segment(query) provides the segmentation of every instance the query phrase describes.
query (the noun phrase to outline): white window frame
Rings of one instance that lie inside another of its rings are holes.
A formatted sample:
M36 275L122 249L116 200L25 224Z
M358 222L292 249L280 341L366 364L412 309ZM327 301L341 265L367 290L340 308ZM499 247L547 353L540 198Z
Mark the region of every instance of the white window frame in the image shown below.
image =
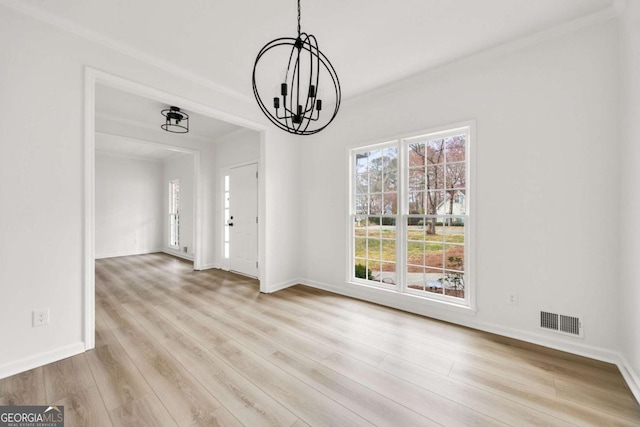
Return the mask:
M475 122L465 122L407 134L376 143L350 147L348 156L349 166L349 209L348 222L349 256L347 281L353 284L387 290L417 298L455 306L475 309L476 282L475 277L475 261L476 257L475 242L476 225L475 212L475 189L476 185L475 172L476 167ZM464 266L465 281L464 298L460 298L408 288L406 279L407 263L407 221L409 217L424 216L409 214L409 168L407 164L409 143L417 138L429 140L462 134L466 136L465 157L466 177L465 214L459 216L464 218L465 225ZM355 162L356 154L387 147L398 146L398 172L399 176L398 211L396 218L396 274L397 282L395 286L355 277L355 219L356 215L355 190L356 179Z
M179 250L180 246L180 197L180 179L169 180L169 232L168 247L170 248ZM173 240L174 217L177 223L175 226L176 228L175 233L177 238ZM174 192L174 188L177 183L178 193L177 200L175 200Z
M349 192L350 202L349 228L350 232L350 270L350 281L361 285L378 287L383 289L394 290L398 289L398 283L394 285L381 282L375 282L368 280L355 277L355 229L354 224L357 210L354 194L356 172L354 167L356 155L375 150L383 150L389 147L398 147L397 155L398 157L398 174L401 174L401 155L400 150L396 141L389 141L352 149L350 155L350 188ZM398 244L399 223L403 220L400 214L400 205L402 198L401 192L399 188L398 193L398 213L390 215L375 215L381 217L395 217L396 221L396 252L395 256L396 274L396 282L400 282L401 280L399 269L401 265L399 256L401 249Z

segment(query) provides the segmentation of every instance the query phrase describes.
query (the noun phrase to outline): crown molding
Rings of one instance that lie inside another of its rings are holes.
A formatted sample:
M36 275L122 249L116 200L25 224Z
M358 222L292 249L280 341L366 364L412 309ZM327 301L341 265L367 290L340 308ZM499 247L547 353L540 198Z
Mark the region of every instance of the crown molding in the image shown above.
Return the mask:
M427 78L467 66L481 61L485 61L519 51L578 31L619 17L626 8L627 0L615 0L611 5L600 10L565 22L558 25L516 38L505 43L501 43L458 58L442 64L433 66L388 83L354 94L344 100L350 102L399 90L404 88L411 87Z
M46 11L20 0L0 0L0 5L55 27L65 32L70 33L90 42L92 42L131 58L145 63L181 78L188 80L245 103L251 103L253 98L215 82L198 74L120 42L83 26L74 23L69 20Z

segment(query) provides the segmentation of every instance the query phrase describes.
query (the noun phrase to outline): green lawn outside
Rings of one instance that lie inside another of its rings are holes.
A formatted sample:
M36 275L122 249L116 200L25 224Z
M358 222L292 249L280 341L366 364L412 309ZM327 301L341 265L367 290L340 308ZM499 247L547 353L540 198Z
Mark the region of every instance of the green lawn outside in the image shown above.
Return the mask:
M436 227L436 234L427 234L422 226L410 226L407 232L407 240L412 241L425 241L434 242L457 243L464 244L464 227ZM396 231L395 227L381 226L369 226L368 228L360 227L355 227L355 237L369 237L395 240L396 236Z
M450 261L448 257L458 257L464 259L464 234L460 233L440 235L442 234L426 235L422 231L410 230L407 245L407 262L415 267L409 266L409 272L418 272L423 266L459 270L460 266L454 261ZM369 268L373 270L379 270L381 266L377 261L390 262L396 262L396 250L395 231L389 230L379 230L374 238L370 232L368 238L365 228L360 232L356 228L355 249L355 258L369 258ZM388 271L396 266L382 264L382 271Z

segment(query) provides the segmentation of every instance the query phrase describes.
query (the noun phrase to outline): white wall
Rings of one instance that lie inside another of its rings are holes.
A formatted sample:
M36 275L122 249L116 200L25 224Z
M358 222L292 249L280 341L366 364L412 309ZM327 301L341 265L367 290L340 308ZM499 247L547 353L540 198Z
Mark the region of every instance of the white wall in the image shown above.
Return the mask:
M621 21L621 84L620 88L622 121L622 146L620 158L621 171L620 186L619 230L621 238L619 257L621 264L619 303L620 340L623 354L626 360L629 377L635 379L630 384L636 396L640 401L640 262L640 226L638 220L640 216L640 168L638 164L640 156L640 5L637 1L629 1Z
M162 189L163 175L163 166L161 162L123 157L105 153L96 153L95 194L95 214L96 258L100 258L157 252L163 249L163 193Z
M165 251L193 260L194 250L194 223L195 215L194 204L195 200L194 173L194 159L192 154L184 154L164 161L164 175L162 180L164 201L163 206L164 217L163 236L162 246ZM179 204L180 219L179 228L179 249L175 250L168 247L169 237L168 212L169 190L169 182L177 179L180 183ZM184 252L184 247L187 247L187 252Z
M218 170L228 167L250 162L258 162L260 154L260 133L248 129L243 129L224 136L215 141L215 163Z
M290 143L278 130L266 127L267 122L252 100L233 97L156 67L144 59L115 51L1 5L0 10L0 37L13 42L0 45L0 97L9 108L0 117L0 143L4 152L0 159L0 180L12 184L0 186L0 200L11 200L11 209L0 218L0 295L0 343L0 378L85 351L84 333L85 247L84 219L85 207L85 66L91 67L189 100L228 114L237 119L234 123L262 123L266 129L260 155L274 160L263 162L265 175L276 174L279 163L271 154ZM263 229L264 265L281 263L277 250L282 246L293 246L297 237L295 231L280 235L278 243L267 241ZM215 194L216 179L212 171L213 147L208 147L201 152L202 194ZM260 209L267 214L285 205L289 196L270 190ZM32 309L50 307L50 326L36 328L31 327ZM203 223L202 231L206 242L213 242L213 224ZM295 277L295 264L280 269L288 279ZM205 213L214 211L213 201L204 206ZM262 277L268 287L270 275ZM262 187L263 194L267 194L267 187Z
M262 157L266 167L261 173L262 178L261 185L265 185L263 195L269 202L265 211L262 215L265 232L261 239L266 239L268 245L264 253L268 256L277 257L278 262L261 263L261 277L267 277L267 290L271 292L300 282L301 247L307 243L301 240L301 229L307 226L306 219L301 216L301 201L307 190L301 186L302 177L308 173L307 164L302 162L301 149L304 140L299 136L290 135L278 130L284 137L276 144L265 143L266 149ZM329 250L336 250L330 246Z
M603 23L510 52L479 55L345 102L334 124L302 145L303 195L303 275L308 283L379 302L387 301L403 308L467 325L612 360L619 344L617 336L618 248L617 226L612 220L612 206L617 206L618 70L616 21ZM422 302L346 283L349 248L347 146L377 142L397 135L474 119L478 125L473 149L477 151L476 180L476 267L477 313L476 317L440 308L439 304ZM582 316L584 328L584 340L540 331L538 327L540 309ZM508 292L519 293L519 306L507 305Z

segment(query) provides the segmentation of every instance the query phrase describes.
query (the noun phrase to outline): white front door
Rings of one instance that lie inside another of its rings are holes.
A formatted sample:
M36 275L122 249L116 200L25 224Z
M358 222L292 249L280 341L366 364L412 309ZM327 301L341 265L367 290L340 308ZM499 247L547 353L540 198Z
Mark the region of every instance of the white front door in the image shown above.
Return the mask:
M257 176L258 164L251 164L231 169L229 173L229 218L227 222L229 233L229 269L253 277L258 277L258 181Z

